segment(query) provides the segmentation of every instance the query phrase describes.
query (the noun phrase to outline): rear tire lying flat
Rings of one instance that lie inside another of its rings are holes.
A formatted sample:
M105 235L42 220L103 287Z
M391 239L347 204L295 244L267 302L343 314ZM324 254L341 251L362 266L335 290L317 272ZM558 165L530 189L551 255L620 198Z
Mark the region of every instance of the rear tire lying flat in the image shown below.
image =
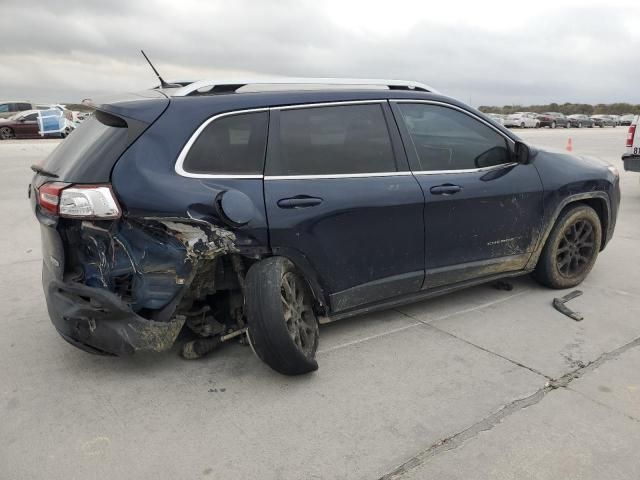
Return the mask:
M270 257L251 266L246 277L246 307L249 339L254 350L258 357L279 373L287 375L297 375L317 370L318 366L315 356L319 335L317 318L313 310L313 295L302 275L288 259L281 257Z
M574 287L584 280L595 264L602 241L602 230L600 220L596 212L590 206L578 204L565 210L557 220L546 242L533 275L538 282L550 288L561 289Z

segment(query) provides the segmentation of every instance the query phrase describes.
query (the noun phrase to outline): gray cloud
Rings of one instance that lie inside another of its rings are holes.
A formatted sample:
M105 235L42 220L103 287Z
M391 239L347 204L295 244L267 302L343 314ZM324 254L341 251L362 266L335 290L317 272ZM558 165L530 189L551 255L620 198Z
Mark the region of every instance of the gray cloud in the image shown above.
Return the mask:
M621 101L640 103L640 91L637 87L640 66L631 53L640 51L640 38L629 26L640 22L639 8L590 7L554 10L545 14L530 14L520 28L505 29L500 25L480 27L461 21L457 26L422 19L405 30L387 34L365 33L336 24L327 8L311 0L198 2L183 0L179 3L115 1L3 0L3 24L0 30L0 97L27 98L54 101L72 101L91 95L144 88L153 84L155 79L138 52L143 47L167 79L201 78L242 72L273 75L407 78L422 81L474 105L570 101L591 103ZM514 16L524 15L514 9Z

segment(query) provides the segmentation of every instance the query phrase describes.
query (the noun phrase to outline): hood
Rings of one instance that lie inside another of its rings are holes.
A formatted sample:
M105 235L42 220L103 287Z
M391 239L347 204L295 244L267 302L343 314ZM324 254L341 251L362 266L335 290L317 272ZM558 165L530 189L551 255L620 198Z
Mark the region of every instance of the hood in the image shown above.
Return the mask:
M580 164L595 168L605 168L611 165L610 163L598 157L583 155L576 155L561 149L543 148L533 146L529 146L532 152L534 160L537 155L540 155L552 157L559 162L566 162L570 164Z

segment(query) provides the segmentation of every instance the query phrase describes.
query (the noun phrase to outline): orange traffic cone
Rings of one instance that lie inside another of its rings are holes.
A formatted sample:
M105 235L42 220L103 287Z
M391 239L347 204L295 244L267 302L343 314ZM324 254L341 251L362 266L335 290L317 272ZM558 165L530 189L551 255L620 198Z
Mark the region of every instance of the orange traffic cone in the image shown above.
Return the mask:
M569 137L567 142L566 149L567 151L572 152L573 150L573 144L572 139L573 138Z

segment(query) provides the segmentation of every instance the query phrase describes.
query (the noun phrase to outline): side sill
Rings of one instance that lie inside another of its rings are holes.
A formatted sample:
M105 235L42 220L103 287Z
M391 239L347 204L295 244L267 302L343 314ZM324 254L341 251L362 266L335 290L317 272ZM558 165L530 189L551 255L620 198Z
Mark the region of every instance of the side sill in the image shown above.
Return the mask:
M319 319L320 324L326 324L347 318L393 308L420 301L436 297L459 290L486 283L503 278L522 276L531 273L532 269L511 272L505 272L441 287L438 287L398 297L356 308L325 317Z

